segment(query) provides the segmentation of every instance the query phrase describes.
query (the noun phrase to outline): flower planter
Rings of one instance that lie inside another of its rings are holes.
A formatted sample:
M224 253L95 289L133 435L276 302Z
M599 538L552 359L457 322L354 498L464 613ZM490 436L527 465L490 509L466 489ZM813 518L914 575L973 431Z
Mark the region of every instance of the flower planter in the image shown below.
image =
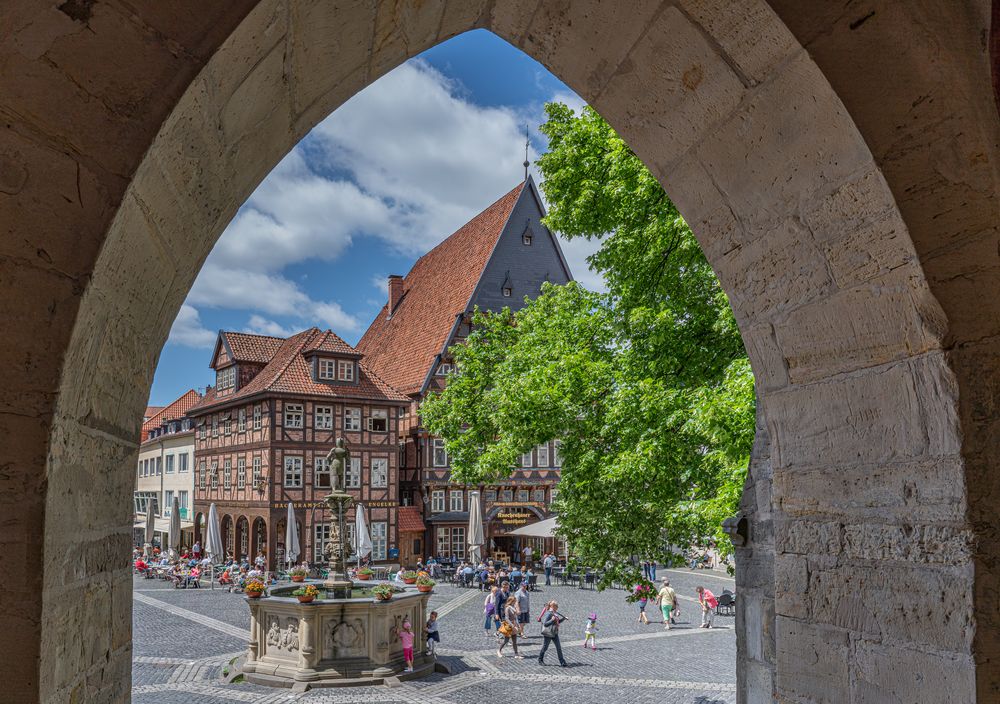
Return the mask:
M294 575L292 576L291 577L291 581L294 582L304 582L306 576L302 575Z
M372 574L359 574L361 573L357 574L357 579L364 581L371 579Z
M301 603L311 603L314 599L316 597L310 596L297 596L298 601Z
M375 600L378 601L384 602L388 601L392 599L392 595L391 594L386 596L375 595Z
M409 579L405 578L403 580L405 584L415 584L416 582L416 578Z
M252 598L259 598L262 596L263 592L259 591L246 591L245 593L247 597Z
M423 585L418 585L417 588L418 591L424 593L430 592L433 590L433 586Z

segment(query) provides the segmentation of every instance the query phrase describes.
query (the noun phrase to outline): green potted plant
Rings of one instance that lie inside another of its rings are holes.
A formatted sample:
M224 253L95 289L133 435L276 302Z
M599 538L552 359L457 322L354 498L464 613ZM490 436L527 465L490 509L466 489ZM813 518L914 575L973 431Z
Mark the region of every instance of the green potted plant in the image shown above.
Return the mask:
M309 584L311 585L306 585L297 589L292 592L293 596L296 596L300 603L310 603L318 596L319 592L316 586Z
M359 580L369 580L374 576L374 572L371 568L367 567L362 567L356 573Z
M414 584L417 580L418 575L415 571L411 571L407 570L409 571L404 571L402 576L404 583L409 584Z
M421 592L430 592L437 583L426 574L421 574L416 580L417 590Z
M395 591L395 590L390 584L379 584L371 589L371 592L376 601L387 601L391 599Z
M308 575L308 570L300 567L290 569L289 574L292 582L303 582Z
M250 598L260 598L266 589L266 585L260 580L255 578L248 581L244 586L244 593Z

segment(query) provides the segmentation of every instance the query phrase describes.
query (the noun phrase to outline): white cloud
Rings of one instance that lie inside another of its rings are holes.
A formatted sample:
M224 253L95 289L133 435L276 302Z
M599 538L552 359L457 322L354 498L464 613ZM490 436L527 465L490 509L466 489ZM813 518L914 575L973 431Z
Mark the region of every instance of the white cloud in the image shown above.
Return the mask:
M371 277L370 282L372 286L384 294L388 295L388 276L383 274L376 274Z
M252 315L247 324L243 329L243 332L287 338L301 331L296 329L285 327L275 321L267 319L258 315Z
M560 237L560 245L575 280L588 289L600 292L605 292L607 287L603 277L590 269L587 258L601 247L601 241L596 239L589 240L582 238L576 238L569 240Z
M191 305L183 304L172 326L168 340L168 344L174 344L197 348L210 348L216 343L217 333L207 329L201 324L199 312Z

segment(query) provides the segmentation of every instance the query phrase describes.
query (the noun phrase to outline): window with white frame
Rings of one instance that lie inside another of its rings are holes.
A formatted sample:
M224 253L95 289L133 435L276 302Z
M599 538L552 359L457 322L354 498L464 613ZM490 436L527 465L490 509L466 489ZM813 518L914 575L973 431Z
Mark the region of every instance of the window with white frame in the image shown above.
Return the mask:
M500 502L511 502L513 499L513 489L502 489L500 492Z
M189 468L189 453L180 453L178 456L178 473L186 473Z
M538 503L544 503L545 499L545 489L534 489L533 492L532 501Z
M452 490L449 494L449 511L464 511L464 492L460 490Z
M158 476L163 473L163 460L162 456L158 456L155 461L156 463L156 475Z
M562 442L557 439L553 441L553 452L552 461L554 467L561 467L560 449Z
M245 489L246 485L246 460L243 456L237 459L237 489Z
M361 428L361 412L360 408L352 407L345 407L344 412L344 431L359 431Z
M549 493L549 501L550 505L555 503L558 495L558 489L552 488Z
M222 430L223 434L227 435L231 434L232 430L231 419L229 413L223 418Z
M517 502L528 502L529 498L529 490L525 489L519 489L517 492Z
M333 430L333 408L330 406L315 406L314 411L314 427L318 430Z
M450 545L450 529L446 527L439 527L437 530L437 554L443 556L447 555Z
M181 517L185 519L189 517L189 492L186 490L180 490L178 493L178 503Z
M326 544L330 537L330 523L314 524L313 560L313 561L319 563L325 562L324 550Z
M236 367L233 365L217 371L217 390L221 391L233 388L235 386L236 376Z
M223 485L225 489L230 489L232 485L232 463L231 459L224 460L223 477Z
M252 458L252 482L255 489L258 485L262 478L262 459L259 455Z
M168 454L165 458L165 473L169 474L173 474L174 472L175 457L174 454Z
M163 515L167 516L172 515L173 501L173 496L174 492L171 490L166 490L164 494L164 506Z
M237 430L242 433L246 431L246 423L247 417L245 408L240 408L238 412L238 425Z
M355 525L354 521L345 521L345 527L346 545L349 553L356 552L356 548L354 544L355 536Z
M328 359L318 359L318 378L322 380L335 380L335 374L336 360Z
M143 463L144 462L140 461L137 464L137 476L141 478L143 475Z
M258 404L253 407L253 429L257 430L262 427L262 407Z
M521 465L524 469L532 466L532 454L529 450L529 452L523 453L521 459Z
M314 456L314 485L319 488L331 488L331 477L329 464L325 456L319 455Z
M206 461L201 461L199 468L199 488L203 490L206 489L207 472L206 465Z
M338 368L338 379L342 381L354 381L354 362L351 360L338 360L337 364Z
M302 487L302 481L303 459L301 456L286 456L284 459L284 487L289 488L298 488Z
M213 462L211 467L210 478L211 487L213 490L217 489L219 485L219 481L218 462Z
M496 490L486 490L483 494L484 501L492 503L495 502L497 498L497 494Z
M464 559L465 555L466 542L465 541L465 527L452 527L451 531L452 537L452 543L450 553L451 556L459 559Z
M537 446L536 450L537 456L537 467L549 467L549 445L544 443Z
M219 419L217 415L213 415L212 420L212 437L218 437L219 433Z
M445 508L445 490L433 490L431 493L431 509L432 513L437 513L444 512Z
M371 487L376 488L386 488L388 485L388 458L371 458Z
M303 408L302 404L285 404L284 411L284 424L286 428L298 429L303 427Z
M372 553L372 560L377 561L385 560L387 553L387 522L373 522L371 526L371 537L373 546Z
M387 432L388 428L388 412L384 409L372 409L370 417L367 420L368 426L367 430L374 432Z
M346 488L360 488L361 484L361 459L358 457L351 457L345 473L345 480Z
M449 363L442 363L437 366L436 375L439 376L446 376L454 370L454 366Z
M448 458L444 440L440 438L434 438L432 441L432 463L434 467L447 467L448 463Z
M198 426L199 438L203 440L207 438L207 423L203 422Z

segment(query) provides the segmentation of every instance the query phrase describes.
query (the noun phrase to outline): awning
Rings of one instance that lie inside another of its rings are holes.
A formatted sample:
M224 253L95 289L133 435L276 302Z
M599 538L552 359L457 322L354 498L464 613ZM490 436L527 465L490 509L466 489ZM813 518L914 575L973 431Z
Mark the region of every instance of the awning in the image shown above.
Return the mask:
M533 537L552 538L556 537L555 532L557 525L557 517L554 516L547 519L534 523L526 525L506 533L505 536L520 536Z
M156 517L154 520L154 531L165 534L169 532L169 523L170 519L168 515L167 517ZM181 520L181 530L191 530L195 527L193 521L189 521ZM135 522L133 527L137 529L145 529L145 520L143 519Z

